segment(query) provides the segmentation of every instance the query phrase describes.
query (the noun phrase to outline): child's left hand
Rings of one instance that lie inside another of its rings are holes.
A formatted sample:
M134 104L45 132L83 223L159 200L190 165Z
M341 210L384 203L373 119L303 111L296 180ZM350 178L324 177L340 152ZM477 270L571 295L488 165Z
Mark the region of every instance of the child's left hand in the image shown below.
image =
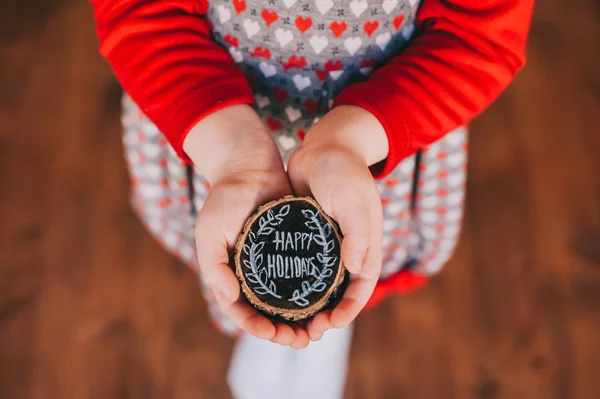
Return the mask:
M387 156L388 146L386 133L378 120L369 112L359 107L342 105L329 112L310 130L301 146L292 156L288 164L288 174L296 195L312 195L319 203L325 212L338 222L344 235L341 251L342 260L351 275L351 281L342 300L334 309L320 313L308 324L307 331L311 340L319 340L327 329L344 327L354 319L366 304L372 293L379 277L382 260L382 225L383 221L381 200L369 167Z

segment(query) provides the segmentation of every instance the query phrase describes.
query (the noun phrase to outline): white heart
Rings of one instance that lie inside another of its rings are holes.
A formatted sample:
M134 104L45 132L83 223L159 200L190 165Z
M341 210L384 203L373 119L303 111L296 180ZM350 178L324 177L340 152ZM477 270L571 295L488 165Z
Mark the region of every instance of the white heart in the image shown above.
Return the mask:
M315 3L317 8L322 15L326 14L332 7L334 3L333 2L332 0L316 0Z
M269 105L270 103L270 101L268 97L263 96L259 94L256 94L255 97L256 104L257 104L260 109L261 109Z
M366 0L354 0L350 3L350 7L353 13L356 17L358 17L368 8L368 4Z
M343 73L343 71L332 71L328 74L335 80L337 80Z
M274 65L269 64L265 62L260 62L259 67L261 70L264 76L268 78L275 75L277 73L276 68Z
M466 140L466 133L464 129L456 129L447 134L441 139L440 140L441 142L445 142L452 145L453 146L457 147L463 144Z
M295 139L291 137L286 135L278 136L278 140L281 146L284 150L289 150L295 147L296 145L296 141Z
M425 225L421 225L421 227L420 231L423 237L429 240L430 240L434 239L438 237L438 233L433 227Z
M299 110L291 106L288 106L285 108L285 112L288 118L291 122L295 122L297 120L302 116L302 112Z
M423 265L423 269L426 274L435 274L441 270L442 266L446 263L448 257L444 257L446 258L440 259L437 258L429 260L426 264Z
M158 164L154 163L148 163L144 165L144 173L147 178L154 180L158 180L163 175L162 170L162 169Z
M328 45L328 41L327 37L323 36L320 36L314 35L310 38L310 43L316 54L318 54Z
M260 31L260 26L257 21L253 21L249 19L245 19L243 23L244 28L247 34L248 38L250 38L256 34Z
M153 143L147 143L149 144L144 144L142 147L142 151L146 156L147 158L151 159L155 158L159 155L161 151L161 147L157 144Z
M460 208L455 208L457 209L452 209L447 212L445 216L446 220L447 220L454 223L459 221L460 220L462 216L462 212Z
M164 192L164 188L162 186L153 184L143 184L139 186L139 191L142 196L147 200L151 200L149 201L155 200L161 197L161 196Z
M395 226L396 225L396 221L394 220L384 220L383 225L383 230L384 232L388 232L392 230Z
M310 78L297 74L298 75L294 75L292 79L297 89L301 91L310 86L311 82Z
M277 39L282 48L284 47L292 41L294 37L292 31L281 28L278 28L275 32L276 39Z
M359 49L362 44L362 40L358 37L350 37L345 40L344 44L346 49L350 54L350 55L354 55L358 49Z
M398 0L384 0L382 4L382 7L383 9L388 15L394 10L398 3Z
M382 243L384 248L391 244L392 238L388 235L384 235L382 238Z
M460 226L458 225L445 225L445 230L444 228L443 235L446 237L452 237L457 236L460 231Z
M298 1L296 0L283 0L284 5L289 9L290 8Z
M181 254L182 258L189 262L189 261L193 261L196 256L196 252L194 248L192 246L188 245L179 245L178 248L179 253Z
M439 221L439 216L436 212L428 211L422 211L420 214L420 220L426 223L434 223Z
M217 6L217 11L219 18L220 23L222 24L228 21L231 17L231 11L222 5Z
M396 215L401 211L405 209L404 203L400 202L395 202L385 205L385 209L390 213L388 214Z
M436 195L427 195L429 196L425 196L421 199L420 204L422 208L431 208L437 206L439 203L439 197Z
M457 172L448 176L446 180L448 185L455 188L460 186L465 180L465 174L461 172Z
M242 62L244 58L242 52L232 46L232 47L229 48L229 52L233 60L237 63L238 63Z
M401 33L403 37L407 40L411 39L413 35L413 33L415 29L415 24L407 24L401 29Z
M400 163L399 167L400 173L401 171L404 176L409 176L413 172L415 163L415 159L414 155L408 158L407 158Z
M461 205L463 201L464 197L464 193L462 190L458 190L448 194L446 197L446 203L449 205L454 206Z
M430 193L436 190L439 186L439 181L436 179L432 179L427 181L426 182L421 188L422 191L425 192Z
M141 125L141 130L144 134L145 136L150 137L155 137L160 135L160 132L156 125L152 123L149 119L144 119L143 123Z
M393 190L396 195L402 197L403 197L407 194L412 190L412 182L405 181L396 185Z
M446 161L446 163L450 166L454 168L457 168L462 165L466 162L466 155L465 153L461 151L461 152L451 154L451 155L447 156Z
M387 33L379 34L376 38L376 42L377 46L381 48L382 52L386 48L388 44L391 39L391 35L389 32L385 32Z
M366 67L364 68L360 68L360 72L365 76L369 76L373 70L374 69L370 67Z
M177 157L177 162L168 162L167 165L168 171L170 176L175 178L180 177L182 177L186 174L184 173L185 169Z
M426 165L425 173L423 173L423 176L431 177L435 175L438 171L441 164L434 159L431 160L429 160L429 161Z
M394 251L393 258L394 260L398 262L403 261L406 259L407 253L406 249L405 249L401 247Z

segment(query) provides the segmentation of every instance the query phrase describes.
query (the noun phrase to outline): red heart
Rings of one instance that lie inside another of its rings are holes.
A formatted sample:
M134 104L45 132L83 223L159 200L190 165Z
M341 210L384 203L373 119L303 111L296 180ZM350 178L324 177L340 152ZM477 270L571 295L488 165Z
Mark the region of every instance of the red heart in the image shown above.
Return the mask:
M438 178L442 180L447 178L449 174L448 171L449 170L443 169L442 170L438 172Z
M343 22L335 21L330 24L330 28L335 37L338 38L346 31L347 27L347 26L346 22L342 21Z
M306 31L312 27L312 20L310 17L306 18L302 17L303 16L298 16L295 21L295 23L297 27L300 31L301 33L305 33Z
M363 28L365 32L366 32L368 36L371 36L377 29L379 25L379 22L377 21L369 21L365 23Z
M365 68L374 67L376 62L375 58L372 58L368 59L363 59L360 64L360 68Z
M161 208L166 208L170 206L172 202L170 198L164 198L166 199L162 199L158 202L158 206Z
M437 156L438 160L443 160L447 158L448 154L449 153L445 150L443 150L439 152Z
M303 57L299 58L295 55L294 55L289 58L287 63L283 64L284 70L288 70L292 68L302 68L306 66L307 62L305 58Z
M395 17L393 21L393 25L397 31L399 29L403 22L405 17L404 15L399 15Z
M330 60L326 62L325 66L325 70L328 71L336 71L341 70L343 69L343 65L341 60L334 62Z
M267 26L269 26L278 19L278 15L277 12L270 10L264 9L261 13L261 15Z
M448 210L446 207L438 207L436 210L437 213L441 216L443 216L447 214Z
M246 8L246 4L245 0L233 0L233 4L236 12L238 14L242 13Z
M298 129L297 134L300 139L300 140L304 140L306 133L304 130L299 130Z
M438 196L443 198L447 196L449 193L447 189L443 188L440 189L436 191Z
M320 81L324 81L327 78L328 72L327 70L317 70L315 71L317 76Z
M239 42L237 38L232 36L232 35L229 34L225 36L225 41L230 44L238 48Z
M396 178L390 178L385 181L385 185L389 188L391 188L395 186L398 183L398 179Z
M260 57L269 58L271 57L271 53L269 49L265 49L265 48L259 46L252 52L251 56L254 57Z
M289 95L288 92L282 89L278 88L273 88L273 94L276 100L278 101L282 101L288 98Z
M276 119L272 118L273 117L269 117L265 119L267 124L271 130L275 131L281 128L282 126L281 122Z
M382 198L381 197L381 202L383 206L385 206L389 204L390 202L391 204L391 199L389 198L384 198L386 197Z
M309 114L314 114L317 112L319 107L319 103L318 102L311 99L308 99L305 101L305 105Z

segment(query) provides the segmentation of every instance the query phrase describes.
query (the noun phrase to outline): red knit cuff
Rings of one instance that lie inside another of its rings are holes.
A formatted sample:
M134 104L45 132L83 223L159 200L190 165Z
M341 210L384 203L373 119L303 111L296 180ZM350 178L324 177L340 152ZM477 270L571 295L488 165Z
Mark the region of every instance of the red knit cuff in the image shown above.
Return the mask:
M371 171L375 179L382 179L392 172L397 165L411 152L413 139L411 128L402 110L398 107L397 94L390 93L389 87L385 87L380 82L368 81L349 85L334 101L333 107L341 105L355 105L363 108L370 112L377 118L384 128L388 139L389 149L387 159L371 167Z
M252 92L245 79L240 79L211 87L191 91L172 106L169 111L165 120L156 122L171 145L180 158L189 163L192 163L191 159L185 153L183 149L183 143L188 133L200 120L214 112L232 105L243 104L254 104L254 98Z
M388 280L379 281L376 286L374 291L364 309L367 310L372 308L379 304L388 297L394 294L407 294L417 290L425 286L428 280L428 276L424 274L416 273L410 270L403 270L391 276Z

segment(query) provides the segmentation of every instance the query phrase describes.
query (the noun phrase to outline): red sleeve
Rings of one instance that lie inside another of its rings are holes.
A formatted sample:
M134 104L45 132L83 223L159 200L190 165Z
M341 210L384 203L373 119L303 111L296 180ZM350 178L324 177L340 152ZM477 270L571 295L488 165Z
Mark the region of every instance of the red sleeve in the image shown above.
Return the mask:
M334 105L351 104L361 106L375 115L386 130L389 143L389 157L374 168L375 177L383 177L392 171L402 159L424 146L438 139L451 130L468 122L487 107L505 89L525 63L525 49L534 0L424 0L417 18L417 35L404 52L390 61L387 65L374 72L368 81L351 85L336 98Z
M230 105L254 102L253 95L243 74L226 51L212 41L209 22L206 18L207 2L199 0L164 0L158 1L136 0L91 0L94 9L101 54L107 58L121 84L143 111L159 128L182 158L187 159L182 148L183 141L190 128L205 115Z

